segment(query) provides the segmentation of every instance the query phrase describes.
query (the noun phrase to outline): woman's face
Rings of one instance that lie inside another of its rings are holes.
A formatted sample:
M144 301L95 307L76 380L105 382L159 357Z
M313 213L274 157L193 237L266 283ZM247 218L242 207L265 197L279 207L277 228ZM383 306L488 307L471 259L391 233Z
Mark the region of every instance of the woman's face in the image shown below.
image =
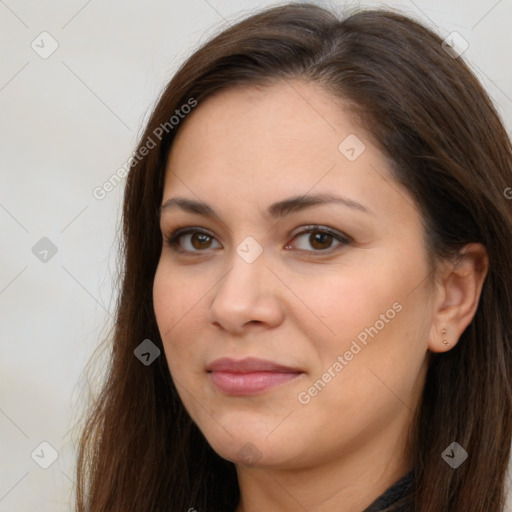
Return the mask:
M240 88L224 91L200 104L181 125L168 161L162 202L161 225L164 243L154 282L154 308L171 375L185 408L215 451L228 460L248 466L297 468L353 458L375 466L397 460L424 382L427 350L433 322L429 269L420 215L410 194L392 178L388 162L348 112L335 105L333 98L318 86L299 81L262 88ZM259 358L287 368L259 365L210 368L218 358ZM202 232L182 234L173 245L165 242L179 228L184 227Z

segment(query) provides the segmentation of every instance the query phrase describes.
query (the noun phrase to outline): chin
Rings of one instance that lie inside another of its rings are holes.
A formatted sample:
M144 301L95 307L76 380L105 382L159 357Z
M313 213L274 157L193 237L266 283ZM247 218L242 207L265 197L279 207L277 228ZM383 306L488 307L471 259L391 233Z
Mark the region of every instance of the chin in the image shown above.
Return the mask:
M293 446L287 446L279 437L270 440L259 432L252 432L248 426L243 426L239 430L229 429L229 431L234 437L230 437L222 428L222 433L217 432L213 435L205 436L212 449L221 457L239 466L268 468L272 467L275 468L285 464L289 461L293 451Z

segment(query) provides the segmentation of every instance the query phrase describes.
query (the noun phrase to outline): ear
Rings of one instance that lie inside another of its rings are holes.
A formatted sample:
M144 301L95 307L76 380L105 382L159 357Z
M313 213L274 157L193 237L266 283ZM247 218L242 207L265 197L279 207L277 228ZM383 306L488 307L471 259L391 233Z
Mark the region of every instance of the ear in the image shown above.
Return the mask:
M455 261L446 261L438 274L438 283L436 291L433 314L434 315L429 343L429 349L433 352L443 352L452 348L458 341L460 337L472 320L478 307L481 292L488 270L489 263L487 252L484 246L479 243L471 243L463 247ZM443 339L447 341L449 345L443 343Z

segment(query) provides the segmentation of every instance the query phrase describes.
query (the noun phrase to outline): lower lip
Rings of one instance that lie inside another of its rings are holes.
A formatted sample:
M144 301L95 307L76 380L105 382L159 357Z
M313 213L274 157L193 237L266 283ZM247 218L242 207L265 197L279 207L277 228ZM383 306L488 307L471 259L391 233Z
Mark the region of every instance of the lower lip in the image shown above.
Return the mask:
M270 372L266 371L246 373L236 373L220 371L210 372L212 382L217 389L225 394L238 396L251 395L257 394L293 380L303 374L299 372L295 373L285 372Z

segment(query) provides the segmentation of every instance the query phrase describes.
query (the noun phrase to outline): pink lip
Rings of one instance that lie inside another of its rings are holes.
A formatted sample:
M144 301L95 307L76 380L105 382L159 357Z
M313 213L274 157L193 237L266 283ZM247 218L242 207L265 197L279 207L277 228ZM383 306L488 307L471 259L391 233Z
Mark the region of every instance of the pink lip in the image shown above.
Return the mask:
M207 367L207 371L220 371L236 373L266 372L295 373L301 372L299 368L290 367L278 364L271 361L252 357L245 358L240 360L236 360L231 358L226 357L215 360Z
M225 394L238 396L249 395L253 395L293 380L304 373L300 369L285 366L270 361L250 357L240 360L236 360L229 358L222 358L215 361L207 367L212 382L217 389Z

